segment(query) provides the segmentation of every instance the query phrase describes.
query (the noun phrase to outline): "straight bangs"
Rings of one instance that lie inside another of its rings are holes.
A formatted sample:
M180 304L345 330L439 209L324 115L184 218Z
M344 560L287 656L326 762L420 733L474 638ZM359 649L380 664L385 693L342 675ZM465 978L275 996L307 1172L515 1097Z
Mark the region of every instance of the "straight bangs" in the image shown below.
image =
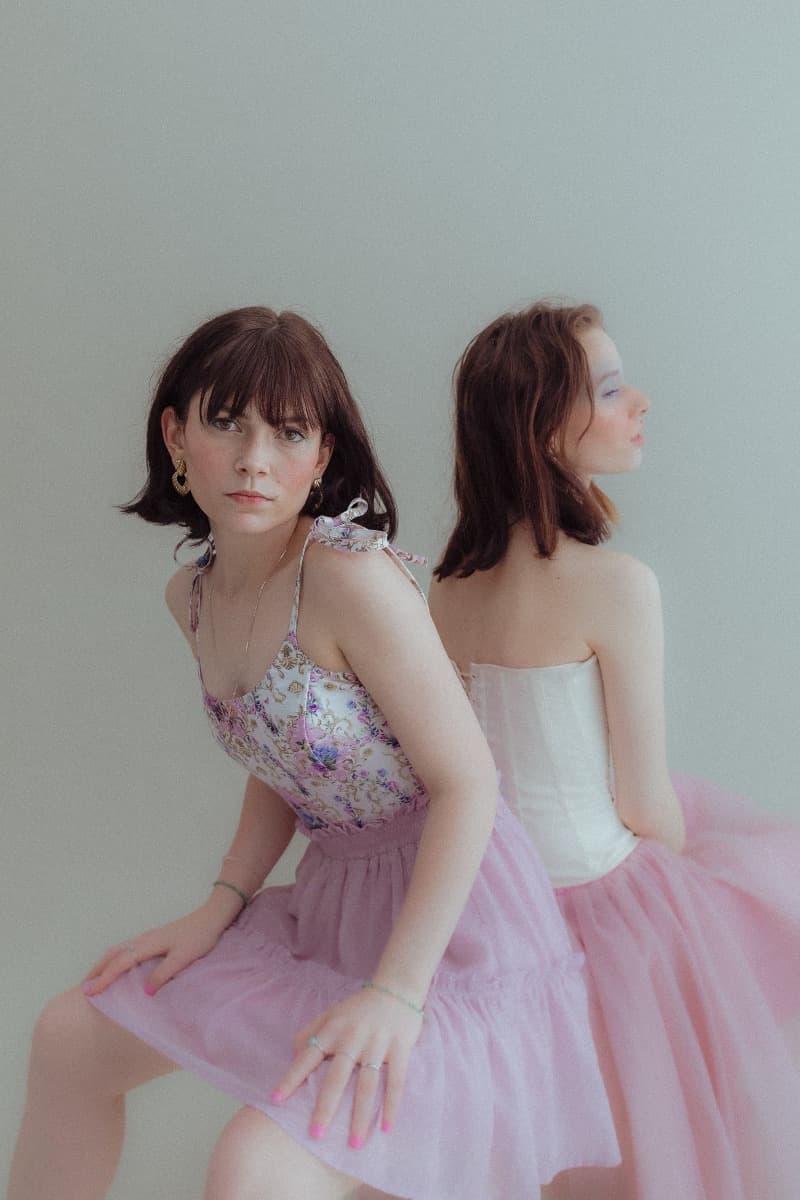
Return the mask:
M367 528L385 530L391 539L397 530L397 512L391 489L379 465L368 434L341 367L320 331L299 314L251 306L215 316L193 332L169 359L161 375L149 411L147 433L147 481L137 496L121 510L157 524L180 524L190 540L201 541L210 533L209 521L190 493L180 496L172 486L173 463L165 447L161 430L162 413L171 406L182 423L187 419L193 397L200 395L200 419L206 423L221 415L238 418L251 406L275 429L294 424L304 431L333 436L333 452L323 477L321 494L309 495L302 513L318 516L337 516L359 495L368 505L359 522Z
M331 415L329 402L330 386L326 387L317 363L310 361L301 348L293 346L294 353L278 338L264 338L260 331L246 333L234 343L223 346L200 366L193 394L200 392L200 417L206 424L222 413L237 418L252 405L263 420L275 428L290 424L298 425L305 431L321 430L323 434L329 430Z

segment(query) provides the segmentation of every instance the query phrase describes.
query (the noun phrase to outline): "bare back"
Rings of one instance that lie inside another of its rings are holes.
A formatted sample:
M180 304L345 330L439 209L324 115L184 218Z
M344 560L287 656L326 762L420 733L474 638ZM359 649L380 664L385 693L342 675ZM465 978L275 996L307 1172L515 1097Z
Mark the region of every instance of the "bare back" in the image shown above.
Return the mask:
M506 556L494 567L462 579L452 577L432 585L430 600L432 614L451 659L466 673L470 663L482 662L515 668L537 667L582 661L591 656L596 625L596 604L593 611L592 594L597 592L599 559L610 556L608 550L584 545L562 535L555 555L549 560L537 556L535 544L524 527L514 527Z
M495 567L462 579L452 576L431 586L430 609L442 641L466 682L475 663L520 670L579 663L596 656L602 679L604 702L615 766L617 809L628 828L642 835L656 837L676 849L683 847L683 819L669 779L666 758L663 674L663 625L658 584L650 568L629 556L600 546L584 545L562 534L552 559L540 558L525 526L514 526L506 555Z

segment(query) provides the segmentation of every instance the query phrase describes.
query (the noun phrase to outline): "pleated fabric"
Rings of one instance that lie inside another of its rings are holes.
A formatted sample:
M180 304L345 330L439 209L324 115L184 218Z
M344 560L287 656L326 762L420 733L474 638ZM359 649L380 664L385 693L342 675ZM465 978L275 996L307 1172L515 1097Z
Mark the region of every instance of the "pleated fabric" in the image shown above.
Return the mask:
M569 1172L553 1185L556 1200L796 1200L800 1186L800 1076L795 1023L800 1015L800 827L760 811L702 781L681 777L674 781L686 815L687 847L682 856L646 839L609 875L556 892L561 911L587 960L590 1004L596 1042L621 1144L624 1165L610 1171Z
M390 932L408 886L425 811L402 814L376 828L314 836L291 887L264 889L209 954L186 969L150 999L142 990L153 964L142 963L91 1003L174 1061L234 1097L265 1112L311 1152L334 1167L394 1196L418 1200L525 1200L565 1167L618 1162L619 1154L590 1031L582 957L571 946L547 878L518 823L501 800L493 834L477 880L429 994L422 1036L413 1051L399 1118L389 1135L376 1130L361 1151L347 1147L352 1085L324 1139L316 1142L307 1132L325 1065L285 1104L273 1105L269 1097L292 1057L291 1035L330 1005L352 993L372 971Z

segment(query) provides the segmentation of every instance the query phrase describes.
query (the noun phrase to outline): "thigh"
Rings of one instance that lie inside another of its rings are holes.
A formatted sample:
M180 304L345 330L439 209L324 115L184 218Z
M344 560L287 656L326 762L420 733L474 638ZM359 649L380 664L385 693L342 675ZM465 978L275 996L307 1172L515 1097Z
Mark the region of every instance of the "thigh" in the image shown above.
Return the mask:
M111 1095L119 1095L152 1079L178 1069L175 1063L156 1051L142 1040L98 1011L79 988L74 988L52 999L40 1016L34 1030L32 1052L32 1067L43 1066L56 1078L61 1070L76 1084L89 1083L94 1090Z
M227 1125L214 1149L207 1179L204 1200L395 1200L390 1195L371 1188L328 1166L298 1143L263 1112L246 1106L240 1110Z

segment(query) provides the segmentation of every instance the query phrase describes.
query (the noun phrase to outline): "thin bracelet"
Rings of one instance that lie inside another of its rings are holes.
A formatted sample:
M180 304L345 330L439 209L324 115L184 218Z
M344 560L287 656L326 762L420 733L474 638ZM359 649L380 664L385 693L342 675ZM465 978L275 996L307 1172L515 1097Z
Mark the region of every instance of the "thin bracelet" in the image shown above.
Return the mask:
M215 887L221 886L229 889L237 894L242 901L243 908L248 906L249 900L248 896L240 889L235 885L227 881L219 879L214 882L212 886Z
M371 980L367 980L362 983L362 989L369 989L378 991L391 997L403 1004L419 1015L424 1021L425 1017L425 1009L407 998L387 987Z

